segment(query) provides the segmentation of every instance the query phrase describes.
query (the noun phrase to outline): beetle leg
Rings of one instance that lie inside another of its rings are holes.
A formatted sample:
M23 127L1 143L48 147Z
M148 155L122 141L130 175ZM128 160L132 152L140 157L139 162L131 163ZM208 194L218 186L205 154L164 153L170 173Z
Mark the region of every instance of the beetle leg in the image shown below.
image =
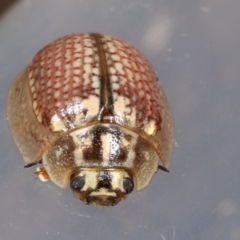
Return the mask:
M49 176L46 170L44 170L46 169L42 167L38 167L36 170L35 174L34 172L35 177L36 177L42 181L44 182L48 181L49 177Z
M158 171L160 169L161 170L169 173L170 171L165 167L161 165L158 165Z
M28 168L34 166L38 164L42 164L42 159L41 159L36 162L30 163L25 165L24 168Z

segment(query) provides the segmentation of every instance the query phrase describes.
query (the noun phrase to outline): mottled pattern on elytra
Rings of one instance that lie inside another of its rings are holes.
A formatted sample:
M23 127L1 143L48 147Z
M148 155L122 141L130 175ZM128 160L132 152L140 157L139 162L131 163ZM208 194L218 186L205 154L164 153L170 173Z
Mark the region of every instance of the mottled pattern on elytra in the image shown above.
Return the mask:
M130 45L123 41L113 37L103 35L102 40L104 47L109 70L109 75L112 85L114 104L114 110L115 114L125 119L125 121L132 125L142 128L151 121L154 122L154 128L156 127L155 131L160 129L162 124L162 99L160 86L157 77L150 64L140 52Z
M66 36L57 40L43 48L35 57L29 67L29 80L33 98L33 109L39 122L55 131L65 130L80 126L92 121L96 121L100 111L99 107L101 92L100 94L102 84L100 60L98 48L94 35L90 34L75 34ZM156 76L148 61L135 48L121 40L113 37L102 35L98 35L100 37L106 60L109 79L112 91L109 95L113 100L113 110L114 116L113 121L133 127L141 128L147 135L154 135L162 126L162 105L161 90Z
M69 35L53 42L42 49L34 58L29 67L29 78L33 99L33 108L39 122L48 127L49 127L52 117L55 116L54 120L60 121L65 119L64 127L71 128L77 114L84 118L87 114L90 115L91 108L85 100L91 99L91 97L94 97L95 104L98 105L98 101L100 92L99 87L99 59L95 42L90 36L89 34L79 34L77 35ZM93 115L98 115L95 109ZM91 106L94 108L98 108L98 106Z

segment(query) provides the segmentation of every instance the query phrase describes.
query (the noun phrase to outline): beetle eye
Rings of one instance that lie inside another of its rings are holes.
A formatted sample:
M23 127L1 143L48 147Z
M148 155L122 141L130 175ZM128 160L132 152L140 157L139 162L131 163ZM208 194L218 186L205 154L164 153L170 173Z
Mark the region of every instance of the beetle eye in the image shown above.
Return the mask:
M123 181L123 186L126 193L127 194L131 193L132 192L134 188L134 184L132 180L133 179L128 178L124 178Z
M83 176L78 176L74 178L73 178L70 183L70 188L71 186L72 191L77 192L79 192L83 187L85 183L85 180Z

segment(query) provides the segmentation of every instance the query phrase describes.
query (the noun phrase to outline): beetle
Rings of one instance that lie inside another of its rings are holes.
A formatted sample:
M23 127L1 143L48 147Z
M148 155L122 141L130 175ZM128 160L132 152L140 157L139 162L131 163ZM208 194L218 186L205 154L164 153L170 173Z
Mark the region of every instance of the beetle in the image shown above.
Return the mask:
M74 196L78 198L87 204L91 203L98 206L114 206L135 189L139 191L147 186L157 170L168 171L174 144L174 123L172 113L164 92L150 63L137 49L124 41L115 37L96 33L80 33L65 36L58 39L49 44L37 53L29 65L15 80L9 90L7 106L7 116L10 129L15 142L26 164L25 167L42 164L35 173L43 181L50 179L54 183L61 188L65 189L69 182Z

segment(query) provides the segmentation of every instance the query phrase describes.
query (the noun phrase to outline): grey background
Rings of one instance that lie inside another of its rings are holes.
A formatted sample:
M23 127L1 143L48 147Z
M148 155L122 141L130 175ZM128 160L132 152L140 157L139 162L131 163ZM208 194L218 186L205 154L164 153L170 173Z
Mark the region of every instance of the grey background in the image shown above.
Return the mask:
M1 0L0 5L0 167L0 235L3 240L20 239L32 240L39 239L66 239L70 240L81 239L115 239L206 240L240 240L240 234L240 114L240 1L234 0L101 0L40 0L7 1ZM13 142L8 129L5 112L7 92L12 81L29 62L39 49L51 41L63 35L75 32L97 32L115 35L133 44L144 53L153 65L166 92L174 113L176 125L176 146L169 174L161 172L155 175L150 185L139 193L133 192L127 200L112 208L100 209L93 206L87 206L73 197L69 189L62 191L51 183L42 183L33 177L34 168L23 169L24 164Z

